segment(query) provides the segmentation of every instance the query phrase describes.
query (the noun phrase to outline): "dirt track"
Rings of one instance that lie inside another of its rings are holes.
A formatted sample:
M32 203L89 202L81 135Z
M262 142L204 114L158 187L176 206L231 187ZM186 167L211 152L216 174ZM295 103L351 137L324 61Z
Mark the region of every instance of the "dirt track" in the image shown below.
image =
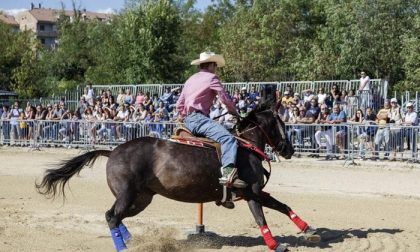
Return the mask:
M301 158L284 161L273 166L273 175L267 187L268 192L291 207L304 219L314 226L319 228L323 235L323 241L315 246L304 243L300 238L296 228L287 217L271 210L265 210L270 229L280 242L288 244L291 251L420 251L420 166L401 163L388 163L365 161L362 166L343 167L343 161L325 161ZM61 198L53 202L37 194L34 188L34 181L39 179L49 164L75 156L79 151L48 150L30 152L26 150L2 148L0 152L0 251L114 251L104 215L113 202L113 198L106 185L105 172L105 158L98 160L93 169L84 169L79 177L75 177L70 181L71 191L67 190L67 200L64 206ZM218 234L210 239L196 241L186 239L186 232L193 229L196 216L196 205L175 202L156 195L151 205L144 212L133 218L126 219L126 224L134 236L134 240L128 244L129 251L184 251L188 250L211 251L268 251L259 235L259 231L245 202L238 202L235 210L226 210L211 203L205 205L205 228Z

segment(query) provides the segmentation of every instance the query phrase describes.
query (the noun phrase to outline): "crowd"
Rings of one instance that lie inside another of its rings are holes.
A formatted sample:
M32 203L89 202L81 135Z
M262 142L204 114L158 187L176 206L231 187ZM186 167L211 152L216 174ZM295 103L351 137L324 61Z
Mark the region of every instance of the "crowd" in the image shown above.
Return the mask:
M383 107L378 110L379 104L375 104L368 77L362 72L359 89L340 91L335 84L328 92L322 87L317 90L304 90L300 93L294 92L291 86L287 86L284 91L277 94L277 113L287 125L288 136L298 148L307 149L316 156L320 149L326 147L327 159L344 157L348 145L349 129L355 130L353 135L357 136L360 159L366 159L366 151L371 150L371 159L378 159L380 150L384 150L386 159L395 160L397 153L409 149L416 150L416 129L402 126L418 126L417 113L413 111L413 104L407 103L405 114L395 98L385 101ZM75 110L67 110L65 100L44 106L27 103L25 109L16 101L12 107L3 106L0 110L2 140L9 144L12 136L22 144L29 144L34 137L46 142L51 141L60 141L69 143L80 141L81 136L90 143L127 141L144 134L137 125L147 125L148 133L152 132L160 137L169 123L180 123L180 118L175 105L181 92L181 88L166 88L162 94L144 92L140 89L137 94L132 94L130 89L119 90L118 94L113 94L110 89L98 90L88 84ZM244 87L236 89L229 95L234 102L240 115L245 116L257 106L260 101L260 92L254 85L248 89ZM223 104L215 98L209 117L216 118L227 128L233 128L235 120L227 111Z
M384 159L396 160L396 153L411 149L413 158L417 149L416 141L417 131L413 126L418 126L418 119L412 103L407 103L404 111L399 105L396 98L385 100L382 108L375 110L375 106L371 89L369 85L369 77L362 71L359 89L339 92L337 85L333 85L328 94L322 87L318 90L304 90L302 94L296 93L291 97L292 89L287 87L279 103L277 111L284 122L291 124L288 130L288 137L298 145L304 145L305 139L310 138L309 144L312 151L316 152L325 145L328 159L336 157L333 153L340 153L339 157L344 158L348 142L349 130L354 130L352 134L358 137L359 159L366 159L366 149L370 149L372 160L378 160L380 149L384 150ZM325 143L320 140L325 138Z

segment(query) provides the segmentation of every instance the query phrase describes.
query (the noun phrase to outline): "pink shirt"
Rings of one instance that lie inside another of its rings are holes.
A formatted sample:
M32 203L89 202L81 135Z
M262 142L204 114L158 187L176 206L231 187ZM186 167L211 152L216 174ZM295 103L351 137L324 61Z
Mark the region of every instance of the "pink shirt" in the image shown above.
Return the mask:
M227 108L230 113L237 114L235 106L233 102L228 98L227 94L222 85L219 78L215 74L211 73L206 70L201 70L201 71L191 76L186 82L184 86L181 94L177 102L177 108L181 115L184 117L191 113L195 111L200 111L206 115L209 115L211 106L216 95L218 95L220 100L225 104Z
M143 95L138 95L136 98L135 104L140 104L140 103L144 104L145 98L145 96Z

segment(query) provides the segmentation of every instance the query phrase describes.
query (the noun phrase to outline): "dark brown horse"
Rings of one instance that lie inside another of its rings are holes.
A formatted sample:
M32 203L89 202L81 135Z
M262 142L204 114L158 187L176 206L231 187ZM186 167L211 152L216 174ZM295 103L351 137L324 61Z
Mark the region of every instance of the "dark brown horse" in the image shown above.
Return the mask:
M36 185L39 192L44 195L53 197L57 194L64 194L64 187L71 177L80 172L85 165L92 164L98 156L105 156L109 158L106 167L108 185L117 200L106 213L106 217L116 249L120 251L126 248L124 241L128 240L132 237L122 222L124 218L134 216L143 211L151 202L154 195L158 194L177 201L196 203L219 201L222 197L222 186L218 183L221 176L220 165L216 152L209 149L183 145L174 142L148 137L144 137L127 142L119 146L112 151L104 150L98 150L92 151L63 162L60 168L47 170L42 182ZM309 240L320 240L315 230L302 220L286 205L276 200L267 193L262 192L264 181L264 171L261 155L252 150L245 148L238 148L236 167L239 167L239 177L249 185L243 189L234 189L237 195L246 200L264 238L265 242L270 249L278 251L286 251L286 246L277 242L272 236L265 219L262 206L277 210L286 215L293 221ZM237 128L241 136L263 151L266 144L272 145L273 149L285 158L290 159L294 152L293 147L286 136L284 123L268 107L260 106L240 122Z

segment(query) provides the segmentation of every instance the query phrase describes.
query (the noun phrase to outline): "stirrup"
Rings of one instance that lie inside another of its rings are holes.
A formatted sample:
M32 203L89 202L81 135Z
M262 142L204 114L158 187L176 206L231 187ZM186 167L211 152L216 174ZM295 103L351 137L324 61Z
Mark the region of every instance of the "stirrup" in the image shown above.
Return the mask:
M239 180L238 174L238 170L237 168L233 168L231 172L228 174L220 178L219 181L220 184L229 188L236 187L234 188L239 188L241 189L247 187L247 183L240 179ZM223 170L222 173L223 175Z

